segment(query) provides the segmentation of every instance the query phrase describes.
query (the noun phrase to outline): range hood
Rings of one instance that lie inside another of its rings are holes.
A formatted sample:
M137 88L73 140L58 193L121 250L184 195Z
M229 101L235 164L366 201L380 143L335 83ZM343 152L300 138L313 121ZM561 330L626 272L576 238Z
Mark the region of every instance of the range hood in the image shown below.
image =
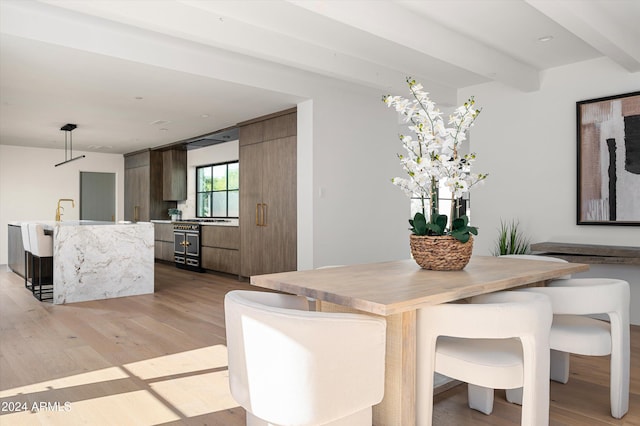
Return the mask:
M187 150L197 149L221 143L237 140L239 136L239 131L237 127L234 127L206 135L200 136L184 141L184 145Z

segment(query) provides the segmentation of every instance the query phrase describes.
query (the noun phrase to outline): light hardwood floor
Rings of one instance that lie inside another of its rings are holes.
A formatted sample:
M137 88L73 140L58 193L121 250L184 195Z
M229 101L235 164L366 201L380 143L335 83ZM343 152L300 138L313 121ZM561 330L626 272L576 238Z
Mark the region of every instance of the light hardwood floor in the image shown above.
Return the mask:
M227 276L181 271L170 265L156 264L156 294L55 306L37 301L27 292L20 277L2 267L0 281L0 425L176 425L181 424L196 425L242 426L245 420L244 413L228 394L223 306L224 293L237 288L249 289L250 285ZM622 421L609 416L608 357L572 357L571 379L567 385L551 384L550 425L640 425L640 327L633 326L632 331L631 409ZM503 391L497 391L494 412L490 417L469 409L466 404L466 387L462 385L436 396L433 425L518 425L520 420L520 408L505 401Z

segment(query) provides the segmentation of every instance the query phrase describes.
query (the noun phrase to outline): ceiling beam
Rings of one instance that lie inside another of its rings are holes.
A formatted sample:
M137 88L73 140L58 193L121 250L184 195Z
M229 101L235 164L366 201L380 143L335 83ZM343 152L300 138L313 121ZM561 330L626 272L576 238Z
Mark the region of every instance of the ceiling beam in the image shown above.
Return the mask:
M365 57L357 56L286 33L276 24L268 25L282 7L287 8L287 12L302 13L308 17L313 14L280 0L275 1L257 2L250 8L243 2L213 2L191 1L155 2L130 0L126 2L103 1L89 2L70 0L41 0L54 6L148 31L149 39L155 33L189 42L195 42L194 48L208 46L224 50L238 57L250 58L266 66L270 64L290 71L299 70L321 76L340 80L389 93L404 87L406 73L386 63L377 63ZM456 87L429 81L429 87L434 98L444 103L456 104ZM305 28L300 15L288 16L285 12L284 17Z
M526 92L536 91L540 88L539 71L531 66L486 45L472 38L467 37L447 28L425 16L419 16L403 6L401 2L348 0L339 1L303 0L288 0L293 4L353 27L393 42L398 45L412 49L418 54L429 56L483 77L488 80L494 80Z
M621 25L620 19L614 19L610 14L610 8L616 8L617 1L609 0L605 2L599 1L575 1L524 0L530 5L561 25L606 56L630 72L640 72L640 32L638 22L640 18L640 2L625 2L627 6L636 6L639 13L635 17L629 17L632 25ZM636 38L628 35L636 33Z

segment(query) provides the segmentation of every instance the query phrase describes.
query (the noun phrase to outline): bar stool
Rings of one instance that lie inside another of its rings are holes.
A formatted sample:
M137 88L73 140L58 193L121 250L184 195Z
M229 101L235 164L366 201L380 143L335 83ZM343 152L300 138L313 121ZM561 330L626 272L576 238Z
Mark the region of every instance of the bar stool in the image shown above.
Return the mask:
M53 299L53 277L51 277L51 282L44 283L47 287L43 289L42 274L42 261L50 259L51 265L53 262L53 237L49 235L45 235L43 225L32 223L28 225L32 258L32 269L33 273L32 282L32 291L35 297L40 301ZM35 269L33 269L33 263L37 258L38 264L37 284L36 279Z
M24 270L25 288L32 291L32 282L29 281L31 270L29 267L30 263L31 249L28 223L21 223L20 227L21 227L22 240L25 254L25 266Z

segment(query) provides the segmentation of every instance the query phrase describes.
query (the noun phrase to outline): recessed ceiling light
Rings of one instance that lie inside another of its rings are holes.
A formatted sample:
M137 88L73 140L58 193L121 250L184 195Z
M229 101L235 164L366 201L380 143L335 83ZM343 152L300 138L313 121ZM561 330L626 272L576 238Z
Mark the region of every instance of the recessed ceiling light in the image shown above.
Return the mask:
M168 124L170 122L166 120L156 120L154 121L149 124L154 125Z
M208 118L209 116L209 114L201 114L201 116L199 117L204 118Z
M539 42L547 42L552 40L555 38L551 35L548 35L540 37L538 39Z

